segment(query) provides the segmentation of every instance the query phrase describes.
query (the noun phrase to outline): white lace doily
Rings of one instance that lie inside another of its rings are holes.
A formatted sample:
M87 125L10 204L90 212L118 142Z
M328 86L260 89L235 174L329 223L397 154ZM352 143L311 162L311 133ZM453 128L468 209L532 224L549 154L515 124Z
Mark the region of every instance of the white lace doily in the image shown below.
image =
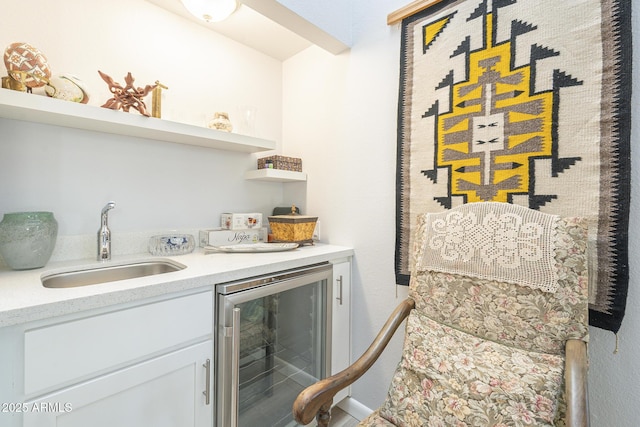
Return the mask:
M491 280L500 280L550 292L557 291L557 268L555 264L555 234L559 216L544 213L508 203L487 202L489 203L470 203L446 212L426 215L426 235L424 253L417 266L418 270L429 270L454 273Z

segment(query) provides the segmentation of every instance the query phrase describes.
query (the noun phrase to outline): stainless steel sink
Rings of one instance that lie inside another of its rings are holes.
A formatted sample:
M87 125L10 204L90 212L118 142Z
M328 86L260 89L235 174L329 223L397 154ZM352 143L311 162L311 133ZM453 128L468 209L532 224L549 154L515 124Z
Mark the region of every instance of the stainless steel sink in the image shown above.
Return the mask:
M63 272L42 276L41 279L43 286L49 288L69 288L103 283L148 276L178 271L187 267L177 262L165 260L154 260L152 261L145 261L121 265L112 265L83 270Z

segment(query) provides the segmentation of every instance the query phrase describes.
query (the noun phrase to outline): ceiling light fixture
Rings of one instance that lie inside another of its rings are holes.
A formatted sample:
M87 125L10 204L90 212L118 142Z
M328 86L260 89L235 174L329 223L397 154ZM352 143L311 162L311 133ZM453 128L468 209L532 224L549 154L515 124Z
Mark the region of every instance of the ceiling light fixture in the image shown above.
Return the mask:
M187 10L196 17L207 22L219 22L230 16L237 8L237 0L181 0L182 3Z

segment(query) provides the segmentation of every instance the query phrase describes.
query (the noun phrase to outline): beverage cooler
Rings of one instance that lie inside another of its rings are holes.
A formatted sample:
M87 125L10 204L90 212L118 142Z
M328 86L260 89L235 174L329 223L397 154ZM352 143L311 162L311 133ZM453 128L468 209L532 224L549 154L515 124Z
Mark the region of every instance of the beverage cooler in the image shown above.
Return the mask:
M216 336L216 426L221 427L292 426L297 425L292 416L292 404L296 397L303 389L324 377L329 370L332 266L328 264L320 264L303 268L216 286L218 332Z

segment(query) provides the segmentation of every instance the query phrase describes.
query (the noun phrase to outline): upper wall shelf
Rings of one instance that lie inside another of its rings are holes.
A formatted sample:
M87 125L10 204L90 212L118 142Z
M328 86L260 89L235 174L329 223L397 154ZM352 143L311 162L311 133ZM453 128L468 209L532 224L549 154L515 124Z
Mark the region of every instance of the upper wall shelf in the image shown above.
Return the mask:
M0 88L0 117L6 118L120 135L138 137L217 149L250 153L276 149L275 141L268 140L181 123L143 116L135 112L130 113L50 98L46 96L31 94Z
M259 169L255 170L252 170L245 172L245 179L254 180L280 182L304 182L307 178L307 174L303 172L290 171L275 169Z

